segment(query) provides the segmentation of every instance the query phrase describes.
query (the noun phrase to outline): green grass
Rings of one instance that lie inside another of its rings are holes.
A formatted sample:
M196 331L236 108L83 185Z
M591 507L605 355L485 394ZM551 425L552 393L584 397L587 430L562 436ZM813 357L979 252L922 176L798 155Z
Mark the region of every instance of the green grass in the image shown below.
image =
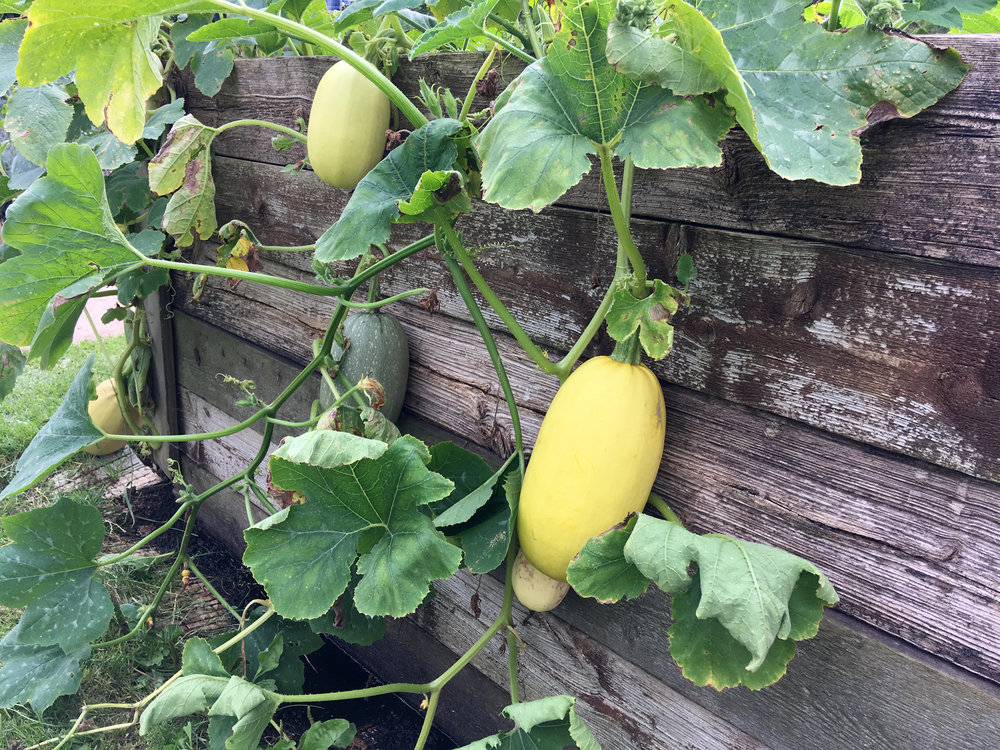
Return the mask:
M29 747L64 734L75 721L83 704L112 703L133 703L145 697L180 666L181 630L169 621L170 612L161 612L162 620L155 629L118 646L96 649L92 658L84 663L82 687L76 695L60 697L40 718L28 706L0 710L0 749ZM33 363L26 366L12 393L0 403L0 488L12 477L17 459L35 435L58 408L74 377L92 354L96 354L93 370L95 384L110 376L110 364L125 350L125 336L105 339L106 357L94 341L77 342L53 368L44 372ZM205 728L194 722L179 721L158 727L147 737L139 738L137 728L76 738L64 746L76 750L123 750L137 748L188 750L204 747L203 737ZM125 564L105 569L104 580L114 601L121 603L151 601L170 563L169 559L143 564ZM37 487L8 499L0 508L0 516L11 515L55 502L58 497L44 481ZM102 499L102 487L77 490L67 493L75 502L99 506L107 519L117 512ZM99 726L131 721L132 711L103 711L88 717ZM18 622L21 610L0 607L0 638ZM113 621L105 640L123 635L130 629L125 622ZM94 459L85 453L69 458L62 468ZM10 542L0 531L0 545Z
M0 461L9 463L16 460L40 428L44 425L59 406L72 381L91 354L96 354L94 365L94 385L110 376L111 370L95 341L82 341L73 344L60 361L51 370L41 370L36 363L29 363L17 381L13 392L0 402ZM125 336L104 339L105 347L110 358L118 358L125 349Z

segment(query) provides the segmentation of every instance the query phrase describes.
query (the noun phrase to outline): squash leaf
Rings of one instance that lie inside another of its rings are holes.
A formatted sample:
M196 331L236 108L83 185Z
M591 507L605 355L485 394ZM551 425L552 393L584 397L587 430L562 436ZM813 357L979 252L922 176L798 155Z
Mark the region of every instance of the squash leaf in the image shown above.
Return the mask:
M113 605L105 587L95 576L98 568L93 558L99 554L105 531L100 511L96 507L80 505L64 497L52 506L24 512L3 519L3 531L12 542L0 548L0 604L11 607L26 607L18 624L18 641L23 644L58 646L67 654L76 652L105 633L113 612Z
M640 342L648 355L656 360L662 359L672 348L674 329L670 322L680 306L675 291L659 280L655 280L653 294L641 300L636 299L627 289L616 292L606 318L609 335L618 342L628 338L639 328Z
M20 625L16 625L0 642L0 699L0 709L30 704L33 710L40 715L55 702L59 696L73 694L78 691L82 680L81 662L89 658L91 650L88 645L68 654L57 646L44 646L20 643Z
M641 514L624 549L626 559L669 594L693 585L687 568L693 563L698 564L699 586L695 614L698 621L715 619L751 657L740 665L748 672L755 672L765 664L769 651L777 641L806 638L814 635L824 606L836 604L838 597L829 581L813 564L790 553L763 545L741 541L722 535L699 536L674 523ZM795 594L801 578L811 576L819 580L812 597L812 608L805 607ZM695 596L689 588L688 596Z
M20 250L21 254L0 264L0 340L19 346L27 345L34 339L43 314L54 296L77 281L98 271L107 279L134 262L136 257L125 237L116 227L106 198L103 174L94 153L87 147L75 144L61 144L48 151L47 176L36 181L8 208L2 234L5 243Z
M398 147L392 151L360 181L338 221L325 232L316 243L315 261L322 264L355 258L363 254L372 245L386 242L390 239L391 224L400 217L400 203L411 200L424 172L437 172L451 169L457 157L457 150L450 138L462 128L461 123L450 119L437 119L416 130Z
M244 532L248 546L243 560L265 588L278 613L296 619L313 619L327 612L348 586L353 564L362 578L355 592L355 603L360 613L375 616L402 616L415 611L430 589L431 581L453 575L461 561L461 549L449 543L420 508L448 496L454 484L426 468L431 456L422 442L406 435L390 445L341 432L317 431L288 440L269 460L273 483L283 489L302 492L307 501L284 510ZM302 457L323 455L323 461L301 462ZM323 441L322 450L314 450L316 442ZM342 462L337 456L354 460Z
M50 83L37 87L22 86L17 88L8 100L4 128L10 136L10 141L26 159L39 166L44 166L50 148L65 141L74 112L73 106L69 101L69 94L64 86L54 83Z
M756 145L773 171L788 179L812 179L835 185L859 183L861 155L859 135L872 123L895 117L912 117L957 87L971 66L962 63L957 51L934 49L918 40L857 27L838 34L825 31L819 23L803 23L803 3L796 0L702 0L696 10L678 0L660 31L678 33L678 44L704 59L726 88L725 102L736 110L736 119ZM701 14L718 30L718 36L705 32Z
M496 103L496 114L476 142L484 163L482 174L485 199L511 209L529 208L537 212L574 186L591 167L589 156L597 153L598 146L609 146L622 161L630 154L639 168L666 168L688 166L716 166L722 162L718 142L734 124L729 110L704 97L683 98L657 86L644 86L619 73L606 60L607 29L614 3L609 0L557 0L555 6L561 28L544 58L527 67Z
M88 408L93 389L91 372L95 355L92 354L76 376L57 411L35 436L20 457L16 465L16 474L0 494L0 501L35 485L64 460L86 446L96 443L104 437L104 433L95 426L89 417Z
M580 750L602 750L600 745L588 727L580 720L575 711L576 697L562 695L548 697L533 701L519 703L506 707L501 714L516 723L516 728L510 732L503 732L468 745L458 750L562 750L567 746L576 747Z
M567 581L582 596L594 598L604 604L617 602L623 599L634 599L647 591L650 580L640 572L636 566L626 559L624 548L636 524L637 516L633 515L627 521L588 541L567 568Z

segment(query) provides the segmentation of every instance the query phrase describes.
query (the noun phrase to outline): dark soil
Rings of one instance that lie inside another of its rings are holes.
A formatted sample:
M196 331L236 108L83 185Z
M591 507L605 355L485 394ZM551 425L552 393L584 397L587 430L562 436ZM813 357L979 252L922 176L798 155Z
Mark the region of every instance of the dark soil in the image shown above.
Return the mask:
M348 750L411 750L419 736L423 716L397 696L387 695L372 698L313 705L308 708L314 722L337 718L346 719L357 726L357 735ZM266 597L264 590L253 578L249 570L218 541L205 534L197 533L189 543L189 554L197 560L198 568L233 608L240 612L252 600ZM305 694L358 689L385 683L362 667L338 647L335 638L324 636L325 645L306 659ZM141 491L119 504L123 516L115 521L120 524L123 541L130 536L137 540L170 517L177 509L171 486L165 483ZM276 718L290 735L296 738L310 726L306 706L290 706L279 711ZM180 522L152 543L158 553L175 551L181 539L184 521ZM235 623L210 596L202 586L205 604L217 618L215 630L232 629ZM426 750L454 750L456 743L435 728L425 744Z

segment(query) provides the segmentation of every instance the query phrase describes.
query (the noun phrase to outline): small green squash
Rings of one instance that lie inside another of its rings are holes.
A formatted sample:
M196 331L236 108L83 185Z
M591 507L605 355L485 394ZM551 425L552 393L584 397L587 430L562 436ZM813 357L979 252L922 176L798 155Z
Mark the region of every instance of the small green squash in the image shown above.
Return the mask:
M406 390L409 368L409 353L406 335L399 321L389 313L363 311L347 317L343 327L346 350L340 362L340 370L351 384L355 384L364 377L372 377L380 383L384 390L385 402L380 411L391 423L396 421L402 408ZM332 394L324 387L321 393L321 401L325 409L332 403Z

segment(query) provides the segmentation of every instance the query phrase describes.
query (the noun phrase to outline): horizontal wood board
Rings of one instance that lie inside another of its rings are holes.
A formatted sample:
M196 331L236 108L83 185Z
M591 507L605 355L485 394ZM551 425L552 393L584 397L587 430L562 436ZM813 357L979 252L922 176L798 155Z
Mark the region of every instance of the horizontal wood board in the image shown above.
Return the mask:
M715 168L637 171L633 212L637 216L728 228L757 234L791 236L894 253L921 255L995 267L1000 265L1000 213L988 210L1000 197L1000 95L996 82L1000 76L1000 46L991 35L925 36L929 43L954 46L973 67L960 87L933 107L909 120L896 120L873 127L862 136L864 151L863 179L860 185L836 188L809 181L786 181L773 174L742 131L736 130L725 139L723 164ZM241 59L218 95L211 100L197 91L189 74L184 81L187 110L211 126L238 119L262 117L291 127L297 117L307 118L314 90L333 58L284 58L280 62L270 59ZM417 78L448 87L462 97L483 58L469 54L447 53L420 57L397 72L397 85L410 96L418 91ZM303 159L304 148L277 153L270 145L273 132L242 127L221 136L215 144L217 154L283 165ZM596 169L558 203L591 209L606 205ZM524 65L511 57L500 65L503 85L514 79ZM476 97L474 112L489 103Z
M1000 741L1000 690L928 656L921 661L917 652L894 639L878 636L849 616L828 615L815 639L802 642L785 678L775 686L756 693L740 689L719 692L687 683L665 650L670 598L654 590L637 600L606 607L573 595L552 615L531 615L518 606L515 621L528 649L522 657L524 698L563 692L580 695L581 708L606 748L786 748L790 750L832 750L836 748L994 748ZM436 585L437 597L429 608L409 620L421 629L416 635L411 624L395 623L386 642L373 647L344 646L365 665L377 669L385 680L425 679L427 671L447 666L448 654L423 655L432 643L460 653L481 635L499 605L502 589L495 579L464 574ZM194 474L199 490L249 460L257 445L212 441L203 445ZM182 401L204 412L190 427L234 423L240 414L226 393L215 388L209 396L218 406L185 392ZM210 532L226 531L234 539L246 523L241 498L232 497L204 508L202 519ZM178 311L176 320L186 333L179 339L199 341L202 348L230 350L234 336ZM444 376L438 390L417 369L406 412L421 411L426 400L469 400ZM472 665L499 686L505 686L506 663L497 638ZM255 374L263 384L288 370L288 364L268 355L255 358L252 371L234 373L237 378ZM414 344L414 359L430 346L414 322L425 312L406 308L398 310ZM497 696L467 719L467 740L488 726ZM527 400L545 400L549 388L525 397L524 366L511 366L515 389ZM476 332L466 330L454 356L458 359L468 351ZM466 390L487 400L489 383L466 384ZM477 591L482 612L478 619L472 612L470 600ZM528 411L528 430L537 431L538 414ZM467 706L476 704L464 688L456 690ZM447 414L452 426L467 432L466 423ZM485 374L485 366L476 361L471 370ZM413 644L420 644L421 659L414 658ZM513 344L500 340L505 357Z
M691 225L635 220L632 232L654 275L670 279L677 256L690 251L699 269L692 307L678 315L675 352L653 367L660 379L811 424L824 430L986 478L1000 479L1000 296L995 269L775 237L763 237ZM614 231L609 217L556 206L538 215L479 204L474 215L460 222L468 245L481 248L476 265L530 336L542 345L566 351L587 324L613 273ZM215 159L219 216L248 222L264 243L297 245L313 243L346 205L346 193L321 184L311 173L292 177L269 165L219 157ZM390 295L418 286L437 290L443 314L469 318L441 259L426 251L383 275L383 291ZM265 265L272 272L308 281L315 278L307 255L272 254ZM327 302L303 299L285 306L287 313L322 329ZM424 227L398 226L396 246L421 237ZM261 289L245 293L291 300L290 293ZM495 330L504 330L499 318L485 307L486 319ZM610 350L606 340L588 353Z

